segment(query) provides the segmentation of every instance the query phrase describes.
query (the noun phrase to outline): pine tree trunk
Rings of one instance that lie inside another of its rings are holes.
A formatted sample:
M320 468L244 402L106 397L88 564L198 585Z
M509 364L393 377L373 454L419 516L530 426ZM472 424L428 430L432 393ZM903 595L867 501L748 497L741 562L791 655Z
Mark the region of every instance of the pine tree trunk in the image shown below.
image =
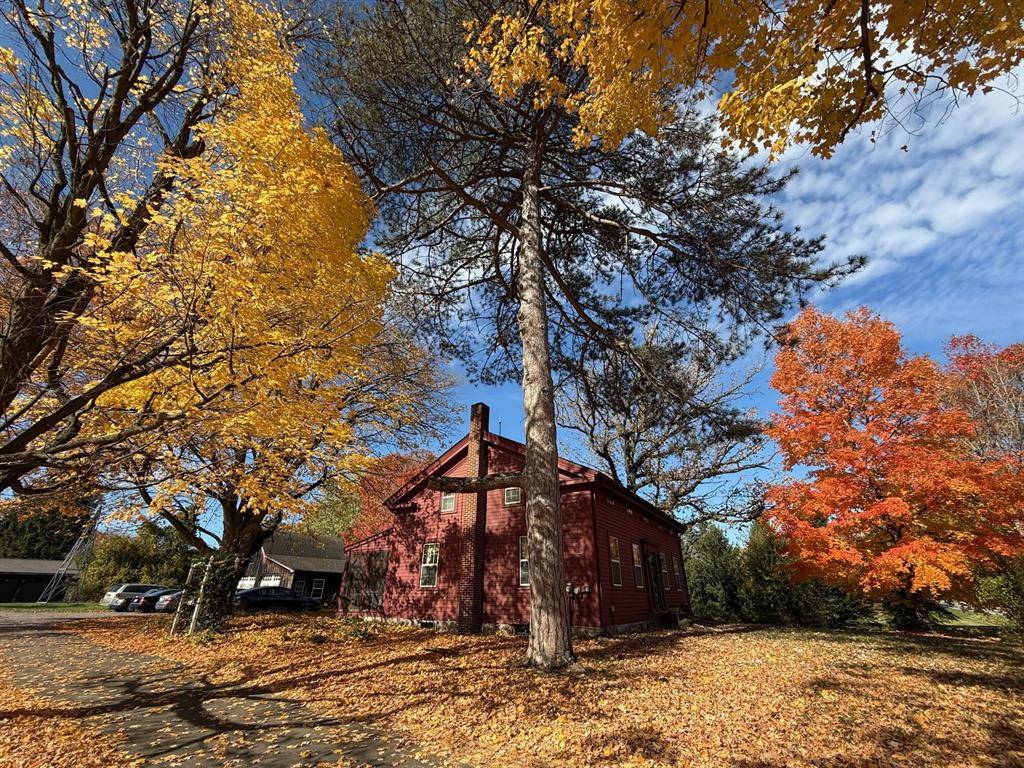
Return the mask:
M539 170L536 165L524 174L518 286L519 302L518 319L523 355L523 385L526 422L526 451L523 483L526 495L527 549L530 567L531 622L526 664L547 670L563 667L574 660L565 603L565 583L553 384L548 337L548 322L545 303L539 200Z

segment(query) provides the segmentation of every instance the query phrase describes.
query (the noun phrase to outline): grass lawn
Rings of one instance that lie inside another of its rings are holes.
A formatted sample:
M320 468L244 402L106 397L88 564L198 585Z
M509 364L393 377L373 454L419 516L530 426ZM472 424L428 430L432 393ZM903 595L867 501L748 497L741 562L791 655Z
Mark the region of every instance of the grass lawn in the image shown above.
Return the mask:
M994 613L980 612L955 608L947 609L952 614L952 618L948 619L939 618L939 622L952 627L998 629L1010 627L1010 623L1006 618Z
M7 611L26 611L57 612L66 611L70 612L99 611L109 610L107 606L104 606L97 603L86 603L78 602L70 603L56 602L44 604L34 603L0 603L0 613Z
M578 642L579 665L566 675L540 675L519 666L525 640L506 637L466 637L340 621L326 616L270 616L236 618L225 635L199 641L165 639L163 617L132 621L78 622L71 627L96 643L185 661L196 671L221 682L247 681L270 686L275 695L302 697L329 716L365 719L452 761L485 766L727 766L731 768L917 766L1024 766L1024 647L1009 639L948 634L847 633L733 628L656 633Z

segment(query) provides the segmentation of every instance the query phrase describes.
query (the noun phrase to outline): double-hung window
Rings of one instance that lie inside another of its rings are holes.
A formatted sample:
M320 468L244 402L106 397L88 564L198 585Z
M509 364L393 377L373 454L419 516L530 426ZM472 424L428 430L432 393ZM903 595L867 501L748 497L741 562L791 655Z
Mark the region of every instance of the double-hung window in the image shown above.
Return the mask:
M312 584L311 598L318 599L323 597L325 585L325 579L321 578L314 578Z
M440 509L442 513L454 512L456 508L456 494L453 492L442 492Z
M622 577L621 558L618 538L609 536L609 546L611 566L611 578L613 586L622 586Z
M427 588L437 587L439 554L439 544L435 542L424 544L421 564L420 579L420 587Z
M519 540L519 585L525 587L530 585L529 574L529 562L527 550L527 537L521 536Z
M683 591L682 573L680 561L678 556L674 555L673 558L673 567L676 586L676 591Z
M632 543L632 553L635 585L637 589L644 589L643 567L641 547L639 543Z
M504 489L504 506L511 506L520 504L522 499L522 489L519 487L508 487Z

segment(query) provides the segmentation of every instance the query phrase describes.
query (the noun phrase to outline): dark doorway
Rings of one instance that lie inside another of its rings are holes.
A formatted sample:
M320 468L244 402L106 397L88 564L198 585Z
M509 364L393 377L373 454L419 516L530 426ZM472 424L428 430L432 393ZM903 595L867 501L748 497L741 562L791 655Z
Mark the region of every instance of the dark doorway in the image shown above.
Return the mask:
M648 581L651 587L649 591L651 603L651 609L653 613L663 613L667 610L666 605L665 586L663 582L662 573L658 556L656 553L646 552L645 559Z

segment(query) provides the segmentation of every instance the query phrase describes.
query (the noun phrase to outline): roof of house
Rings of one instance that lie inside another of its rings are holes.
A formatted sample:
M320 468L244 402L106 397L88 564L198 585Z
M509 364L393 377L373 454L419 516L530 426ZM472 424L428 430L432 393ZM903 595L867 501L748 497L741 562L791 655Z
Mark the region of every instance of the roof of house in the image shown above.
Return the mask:
M0 574L37 575L55 575L60 568L63 562L62 560L52 560L25 558L0 558ZM79 568L72 563L67 569L69 573L77 574Z
M626 500L642 510L653 518L680 532L684 531L687 526L620 484L604 473L559 457L558 466L562 484L571 483L593 483ZM430 476L442 473L449 467L455 464L463 451L467 450L469 438L468 434L413 477L385 501L386 506L393 507L419 489ZM482 437L486 444L520 453L525 453L526 444L485 431Z
M264 544L262 548L265 556L282 567L293 572L298 571L309 571L329 573L341 573L344 568L344 541L336 537L317 536L291 531L277 530Z
M300 571L330 573L343 573L345 561L333 558L319 558L298 556L276 555L267 555L267 559L292 572Z

